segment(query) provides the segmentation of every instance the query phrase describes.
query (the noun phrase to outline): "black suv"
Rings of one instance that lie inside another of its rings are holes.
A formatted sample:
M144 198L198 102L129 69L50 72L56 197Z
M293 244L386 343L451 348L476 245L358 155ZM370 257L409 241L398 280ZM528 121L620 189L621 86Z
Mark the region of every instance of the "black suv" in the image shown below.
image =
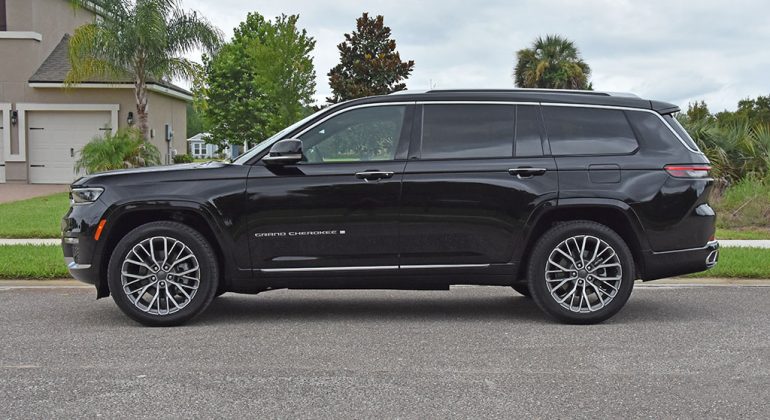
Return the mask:
M63 220L63 250L72 276L97 287L98 298L110 295L129 317L147 325L177 325L202 312L215 297L225 292L255 293L276 289L387 289L440 290L458 284L511 286L556 319L570 323L597 323L617 313L629 298L635 279L650 280L704 270L716 264L715 213L707 202L712 184L709 162L672 115L680 110L675 105L624 95L590 92L527 90L431 91L357 99L327 108L270 137L230 163L212 162L109 172L81 178L71 185L72 206Z

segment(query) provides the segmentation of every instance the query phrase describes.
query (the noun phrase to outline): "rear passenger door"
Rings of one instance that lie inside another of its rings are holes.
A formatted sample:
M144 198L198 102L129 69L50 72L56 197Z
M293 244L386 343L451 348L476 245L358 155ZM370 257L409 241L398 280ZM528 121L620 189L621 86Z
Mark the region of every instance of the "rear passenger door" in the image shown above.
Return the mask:
M535 209L557 199L558 177L554 160L543 151L542 121L538 104L526 105L491 103L428 103L418 106L410 153L403 179L400 224L400 262L402 270L422 271L439 268L485 269L491 264L504 272L511 271L523 247L525 225Z

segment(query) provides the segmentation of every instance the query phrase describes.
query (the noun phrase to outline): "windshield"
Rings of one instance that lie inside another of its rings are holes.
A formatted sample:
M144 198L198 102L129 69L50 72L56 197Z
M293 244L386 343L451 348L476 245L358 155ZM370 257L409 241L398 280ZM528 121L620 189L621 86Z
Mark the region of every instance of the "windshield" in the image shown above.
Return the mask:
M342 103L331 106L318 111L307 117L289 126L265 140L262 141L255 146L233 159L232 163L234 164L243 165L254 156L260 153L272 145L276 141L281 139L288 134L306 123L322 113L341 104Z

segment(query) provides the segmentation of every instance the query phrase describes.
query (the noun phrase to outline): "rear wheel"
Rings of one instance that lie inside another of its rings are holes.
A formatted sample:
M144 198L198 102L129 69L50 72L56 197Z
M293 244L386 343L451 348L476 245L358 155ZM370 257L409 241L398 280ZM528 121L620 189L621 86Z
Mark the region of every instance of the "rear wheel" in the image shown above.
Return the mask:
M535 301L544 312L565 323L582 324L598 323L611 317L622 308L630 296L633 286L635 269L632 255L628 247L618 234L606 226L590 221L576 221L559 224L546 232L534 248L528 269L532 296Z
M202 312L214 298L218 287L218 266L215 254L210 245L200 233L186 225L174 222L153 222L138 227L122 238L114 250L108 266L108 281L112 296L119 308L132 319L149 326L170 326L182 324Z

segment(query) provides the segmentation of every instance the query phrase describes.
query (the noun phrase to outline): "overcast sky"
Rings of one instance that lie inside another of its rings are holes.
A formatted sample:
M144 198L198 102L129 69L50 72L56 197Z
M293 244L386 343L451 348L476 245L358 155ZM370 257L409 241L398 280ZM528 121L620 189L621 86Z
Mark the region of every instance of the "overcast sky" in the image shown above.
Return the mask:
M690 101L705 99L712 112L735 108L738 99L770 94L770 1L732 1L585 0L518 0L500 1L422 0L334 1L312 0L182 0L184 8L201 11L230 38L234 29L250 11L256 11L271 19L282 13L300 15L299 25L317 40L314 58L317 80L317 100L322 101L329 93L327 73L340 59L336 47L343 39L343 34L355 30L355 19L365 12L384 15L403 60L414 59L416 67L407 82L408 89L449 88L511 88L515 51L530 46L535 37L546 34L559 34L575 41L591 70L595 90L631 92L647 98L669 101L684 107Z

